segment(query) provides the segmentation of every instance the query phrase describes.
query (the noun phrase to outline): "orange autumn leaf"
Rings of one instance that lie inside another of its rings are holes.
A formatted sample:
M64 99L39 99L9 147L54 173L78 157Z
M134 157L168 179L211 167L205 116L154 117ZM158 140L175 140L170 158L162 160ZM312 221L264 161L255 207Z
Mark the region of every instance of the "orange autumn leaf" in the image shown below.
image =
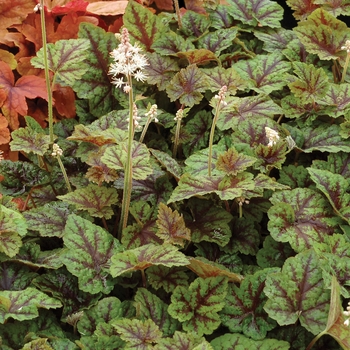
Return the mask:
M107 1L109 2L101 1L96 1L98 2L90 3L87 7L87 11L94 14L107 16L108 15L120 15L124 14L128 1Z
M5 29L13 24L20 23L26 18L29 13L32 13L34 8L36 4L36 0L2 0L0 3L0 28L1 30Z
M67 118L74 118L76 114L75 99L75 94L71 87L63 87L59 85L56 85L55 90L53 93L53 95L55 102L55 107L57 111L61 116L65 116Z
M24 76L15 81L14 75L10 67L4 62L0 62L0 88L5 94L1 107L2 111L8 122L11 130L16 130L19 126L18 115L26 115L28 108L26 98L34 98L39 97L47 99L46 85L44 79L36 76L30 75ZM1 94L0 96L0 103L1 101Z
M7 144L10 142L10 132L8 128L8 122L4 116L0 114L0 145Z

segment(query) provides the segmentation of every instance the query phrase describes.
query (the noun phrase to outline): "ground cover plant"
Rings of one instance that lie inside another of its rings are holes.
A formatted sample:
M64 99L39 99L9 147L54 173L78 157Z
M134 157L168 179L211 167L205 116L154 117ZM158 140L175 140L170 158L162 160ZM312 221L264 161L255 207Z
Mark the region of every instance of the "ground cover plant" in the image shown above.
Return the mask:
M185 1L186 8L173 1L63 1L5 0L0 5L0 177L0 337L1 349L186 349L190 350L209 349L350 349L350 236L350 92L350 30L343 20L350 12L348 1L288 0L285 4L296 19L294 28L283 27L283 6L270 0Z

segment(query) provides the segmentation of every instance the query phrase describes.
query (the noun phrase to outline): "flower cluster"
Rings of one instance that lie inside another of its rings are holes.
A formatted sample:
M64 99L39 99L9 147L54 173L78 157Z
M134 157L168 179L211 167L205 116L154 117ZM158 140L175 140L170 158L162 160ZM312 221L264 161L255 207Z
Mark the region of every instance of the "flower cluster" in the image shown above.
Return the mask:
M349 317L344 321L344 325L349 326L350 322L350 302L348 302L347 310L342 312L344 313L343 314L347 317Z
M51 155L55 157L60 156L62 156L63 152L63 151L59 146L58 144L53 144L53 150Z
M277 143L277 142L280 138L278 132L268 127L265 127L265 130L266 136L268 139L269 140L268 147L272 147L273 145Z
M350 53L350 40L346 40L345 45L341 47L341 50L346 50L349 55Z
M176 116L174 118L175 121L181 121L183 117L184 113L184 111L181 107L176 113Z
M111 52L111 56L113 57L114 61L111 65L109 70L109 74L113 76L112 81L118 88L124 86L123 90L127 93L130 92L130 84L126 81L124 81L124 77L119 77L121 74L129 78L134 77L138 81L143 81L147 78L143 71L148 64L146 57L140 53L141 49L137 43L131 46L128 29L123 28L121 38L121 42L116 49Z
M150 109L146 114L145 112L145 116L149 118L151 121L153 118L156 123L160 120L157 119L157 106L158 105L154 104L150 107Z
M219 100L219 107L223 107L227 106L227 102L225 100L226 95L227 91L227 86L223 85L221 89L220 89L218 94L214 96L214 98Z

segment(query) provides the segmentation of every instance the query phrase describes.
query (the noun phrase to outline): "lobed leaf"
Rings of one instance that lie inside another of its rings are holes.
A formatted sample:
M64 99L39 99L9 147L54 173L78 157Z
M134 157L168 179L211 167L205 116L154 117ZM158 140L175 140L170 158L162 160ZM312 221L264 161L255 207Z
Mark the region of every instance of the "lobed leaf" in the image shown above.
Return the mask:
M78 189L74 191L61 196L56 197L66 202L75 205L77 209L87 210L90 215L94 217L104 217L105 219L109 219L112 217L113 213L111 206L116 204L118 201L118 196L117 191L113 188L109 188L93 184L89 184L87 187Z
M109 265L111 256L116 253L122 250L120 243L111 235L103 229L80 217L72 213L68 218L63 237L64 244L68 248L61 258L63 262L71 273L79 278L79 288L84 291L94 294L101 292L108 293L113 289L114 283L109 276Z
M4 324L7 319L12 318L20 321L32 319L38 317L38 308L43 308L47 309L54 308L59 308L63 305L57 300L48 296L40 291L31 287L26 288L26 289L18 291L0 291L0 303L2 304L2 308L0 308L0 323Z
M11 257L15 256L19 251L19 249L22 245L21 237L25 236L27 232L27 226L26 222L21 213L8 208L0 204L0 251Z
M287 259L284 264L281 272L268 275L266 281L264 292L269 299L264 306L266 312L281 325L293 324L299 320L302 326L315 335L321 332L326 327L330 298L330 291L325 288L322 276L322 273L317 256L313 250L307 250L292 257Z
M249 82L249 88L259 93L265 94L269 94L273 91L282 89L287 83L287 71L289 71L291 67L290 63L285 61L283 56L279 53L274 53L267 55L258 55L252 59L239 61L235 64L234 69L238 72L242 79Z
M276 327L276 322L269 317L263 308L267 299L265 293L263 292L266 278L269 274L280 271L278 268L268 268L266 269L257 271L252 275L246 276L240 285L240 288L234 285L230 286L225 305L220 314L222 322L232 333L241 332L245 335L255 340L261 340L265 338L268 331Z
M148 149L151 153L164 168L172 175L176 178L179 179L182 174L182 169L178 162L167 153L164 152L159 150L153 149Z
M235 19L240 21L244 24L249 25L254 27L259 26L266 26L274 28L277 27L281 27L280 22L283 17L283 8L275 2L267 0L227 0L228 5L227 10L231 16Z
M178 330L180 325L178 321L172 318L168 313L168 305L161 300L161 299L144 288L139 288L136 293L135 298L135 306L139 314L139 318L144 321L147 320L151 320L157 325L164 336L172 336L176 330Z
M167 267L182 266L189 264L187 258L175 247L171 245L157 245L150 243L137 248L120 253L115 254L112 258L112 263L110 269L112 276L116 277L122 274L138 270L144 270L150 266L159 265L163 265Z
M0 269L2 277L0 281L0 290L6 290L10 291L11 290L16 291L22 290L28 287L33 279L39 275L35 272L31 271L30 267L23 266L20 264L8 261L0 263Z
M133 141L132 148L132 169L133 179L138 180L143 180L147 178L147 176L153 173L153 169L150 165L150 157L149 152L146 146L142 143L136 142L138 141ZM124 170L126 165L127 151L127 143L126 142L107 148L104 154L101 159L109 168L119 170Z
M208 29L210 26L210 22L208 18L205 14L196 12L196 11L187 10L184 15L183 15L181 20L182 24L182 30L188 38L189 37L194 38L198 38L202 36Z
M186 332L188 333L176 331L172 338L166 338L164 337L159 340L157 345L155 346L154 350L179 350L177 349L186 350L213 350L209 343L202 337L198 337L198 335L193 332Z
M294 250L298 252L311 248L315 242L324 242L325 236L333 233L338 222L333 219L333 214L331 209L323 196L313 190L306 188L297 188L293 190L274 193L270 199L273 205L268 211L269 222L268 223L268 229L271 235L276 241L283 242L289 242Z
M223 301L227 293L227 278L222 276L216 276L218 277L198 278L190 284L189 288L186 288L179 286L175 289L171 297L171 303L169 306L168 311L171 316L182 322L183 329L186 331L193 331L199 335L210 334L220 326L220 319L218 312L222 310L225 304Z
M79 80L89 68L89 67L84 60L84 56L86 56L86 52L90 47L90 42L86 39L71 39L67 40L59 40L54 43L56 44L49 43L47 46L47 60L49 69L53 72L57 82L61 84L61 86L73 86L75 82ZM41 48L31 60L32 65L36 68L40 68L45 69L43 48Z
M138 349L143 350L150 350L153 348L152 343L157 343L162 336L162 332L160 331L158 326L150 319L143 321L135 319L121 319L113 322L113 326L114 326L122 339L127 342L130 348Z

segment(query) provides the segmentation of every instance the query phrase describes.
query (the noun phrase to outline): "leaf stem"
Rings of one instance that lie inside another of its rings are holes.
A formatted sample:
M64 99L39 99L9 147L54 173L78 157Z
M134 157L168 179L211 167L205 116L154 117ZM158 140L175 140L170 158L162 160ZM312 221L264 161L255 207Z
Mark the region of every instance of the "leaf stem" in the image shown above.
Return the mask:
M47 47L46 29L45 18L44 4L44 0L40 0L40 9L41 23L42 37L43 51L44 63L44 67L46 86L48 97L48 109L49 127L50 143L54 143L53 124L53 108L52 91L50 81L48 62Z
M310 343L307 347L306 350L310 350L312 347L317 341L319 339L326 333L322 332L318 334Z
M72 189L66 172L65 168L61 159L59 155L56 156L56 157L60 167L62 173L68 190L70 192L72 192Z
M178 21L178 25L180 29L182 28L182 24L180 10L178 0L173 0L174 5L176 14L177 16Z
M124 187L123 194L121 215L119 225L118 239L121 241L123 228L126 228L128 219L129 210L131 198L132 184L132 148L134 133L134 128L133 109L134 105L132 83L132 79L130 75L127 76L128 84L130 88L129 93L129 126L128 135L127 152L127 156L125 168L124 181Z

